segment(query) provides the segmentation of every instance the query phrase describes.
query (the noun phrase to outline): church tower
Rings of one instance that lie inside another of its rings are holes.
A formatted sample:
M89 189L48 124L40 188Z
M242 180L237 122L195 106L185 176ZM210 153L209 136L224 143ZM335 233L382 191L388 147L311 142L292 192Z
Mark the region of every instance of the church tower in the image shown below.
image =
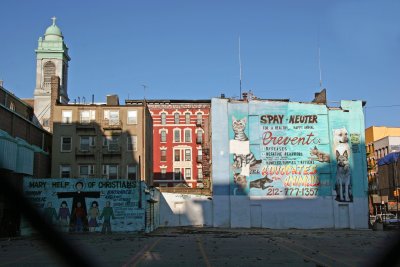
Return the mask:
M36 118L41 125L47 130L50 130L50 127L51 105L55 103L51 103L51 77L55 75L60 78L59 102L65 104L69 101L67 90L68 68L68 63L71 59L68 55L68 48L64 42L64 38L60 29L56 24L56 19L54 16L52 25L47 28L45 32L44 37L40 37L38 43L38 48L35 50L37 62L36 67L36 86L34 92L34 110Z

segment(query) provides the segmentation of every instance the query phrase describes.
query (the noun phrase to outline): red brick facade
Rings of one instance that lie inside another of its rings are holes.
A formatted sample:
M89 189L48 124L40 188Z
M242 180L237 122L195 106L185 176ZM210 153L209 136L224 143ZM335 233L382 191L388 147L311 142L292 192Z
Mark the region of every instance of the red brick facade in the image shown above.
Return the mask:
M149 101L149 107L153 120L153 143L154 147L153 158L154 185L162 187L174 187L178 186L194 188L208 188L210 176L210 135L210 101L206 100L202 101L198 100L187 101L181 100L161 100L159 101Z

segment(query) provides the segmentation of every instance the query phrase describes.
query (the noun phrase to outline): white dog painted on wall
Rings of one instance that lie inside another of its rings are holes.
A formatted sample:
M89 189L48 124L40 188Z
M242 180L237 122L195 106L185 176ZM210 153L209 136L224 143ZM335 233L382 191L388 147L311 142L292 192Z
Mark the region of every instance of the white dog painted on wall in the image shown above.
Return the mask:
M351 176L349 160L350 154L351 152L349 142L349 135L347 129L344 127L336 129L333 130L333 151L336 156L337 164L336 182L337 186L337 194L339 197L339 201L350 201L351 189Z
M342 128L333 130L333 138L334 144L333 142L334 155L338 150L342 155L346 150L349 157L350 153L349 140L347 129L343 127Z

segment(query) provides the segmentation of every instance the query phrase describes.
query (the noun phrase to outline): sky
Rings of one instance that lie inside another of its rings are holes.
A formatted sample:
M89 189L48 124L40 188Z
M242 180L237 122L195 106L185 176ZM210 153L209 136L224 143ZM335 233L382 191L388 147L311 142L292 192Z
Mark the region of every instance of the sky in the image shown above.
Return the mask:
M51 17L57 17L56 23L62 31L71 59L69 63L68 94L71 101L79 97L90 99L94 93L96 102L105 102L106 94L118 94L121 102L127 99L207 99L223 94L227 97L238 98L240 93L240 76L242 81L242 91L252 91L258 98L273 99L286 99L303 102L311 101L321 88L327 88L328 106L337 106L339 100L362 100L367 102L365 108L366 126L381 126L400 127L400 8L400 1L340 0L275 0L246 1L230 0L211 1L169 0L123 1L119 0L55 1L42 0L34 1L2 0L0 4L0 79L4 81L4 87L21 98L31 98L35 87L36 55L37 42L51 23ZM242 71L240 75L239 53Z

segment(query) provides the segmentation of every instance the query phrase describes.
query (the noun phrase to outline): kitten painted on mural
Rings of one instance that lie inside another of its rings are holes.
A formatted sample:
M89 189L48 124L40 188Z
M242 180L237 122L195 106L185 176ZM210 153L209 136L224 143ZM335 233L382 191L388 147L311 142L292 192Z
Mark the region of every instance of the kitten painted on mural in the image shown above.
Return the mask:
M351 201L350 196L350 185L351 179L350 166L348 158L348 154L346 150L342 155L339 151L336 151L337 166L337 170L336 179L338 193L340 201Z
M245 135L245 131L247 120L247 119L245 116L244 118L239 120L232 116L232 126L234 133L234 140L243 141L247 141L249 140L246 134Z
M245 155L243 154L233 154L233 167L238 169L247 166L245 165L250 165L250 167L252 167L262 162L261 160L257 160L253 153L249 152L251 153ZM247 120L246 116L242 119L236 119L233 115L232 117L232 126L234 133L234 140L239 141L247 141L249 140L246 134L245 135L245 131Z
M310 150L310 155L313 156L311 157L316 156L318 161L321 162L330 162L330 155L321 151L315 146L314 148Z
M245 189L247 186L247 181L246 176L243 175L239 173L234 173L233 175L234 179L234 183L238 185L241 189Z
M244 167L249 164L251 168L252 167L262 162L262 160L257 160L254 155L255 154L251 153L246 155L238 154L233 154L233 165L231 165L235 168L240 168Z

